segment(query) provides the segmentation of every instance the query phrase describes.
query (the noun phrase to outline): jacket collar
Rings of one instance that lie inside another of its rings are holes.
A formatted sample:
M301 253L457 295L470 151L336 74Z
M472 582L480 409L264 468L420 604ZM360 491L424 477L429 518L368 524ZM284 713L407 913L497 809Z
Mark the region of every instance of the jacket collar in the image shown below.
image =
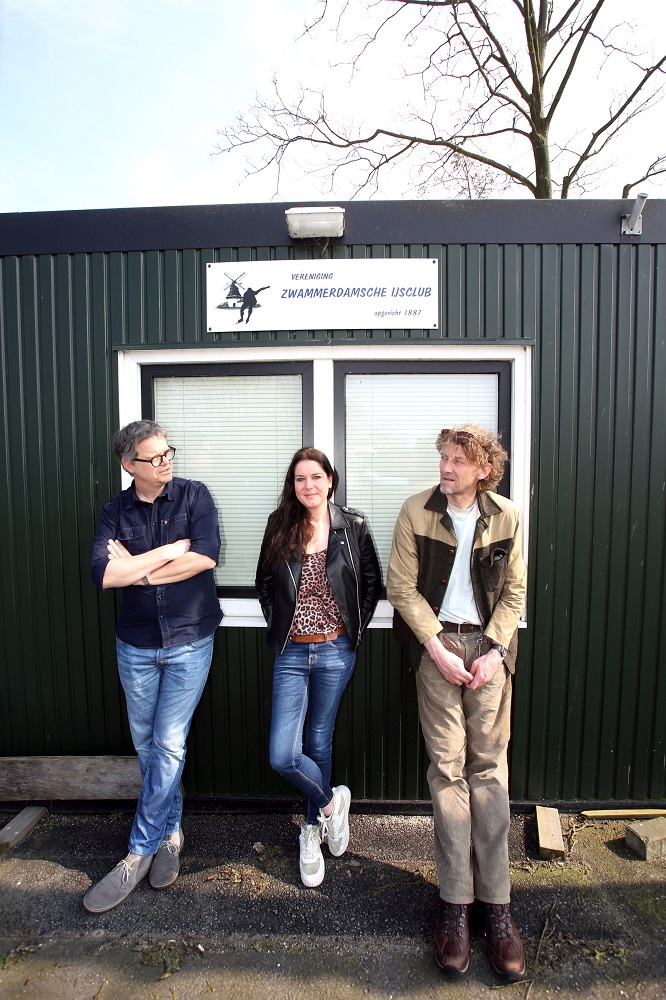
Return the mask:
M351 522L346 516L343 508L329 501L328 506L330 525L331 530L343 530L349 526Z
M477 492L476 500L478 504L480 517L485 518L494 514L501 513L501 508L493 498L489 491ZM448 513L448 499L441 491L438 484L434 489L424 506L424 509L433 511L442 515Z
M328 506L330 525L328 545L327 565L333 557L344 547L344 540L335 532L344 531L352 522L348 518L343 508L333 503L329 499ZM301 554L291 555L287 561L293 572L297 588L299 584L302 565Z
M344 508L334 504L329 501L329 509L330 527L328 543L327 567L345 550L346 543L345 532L352 522L345 512Z

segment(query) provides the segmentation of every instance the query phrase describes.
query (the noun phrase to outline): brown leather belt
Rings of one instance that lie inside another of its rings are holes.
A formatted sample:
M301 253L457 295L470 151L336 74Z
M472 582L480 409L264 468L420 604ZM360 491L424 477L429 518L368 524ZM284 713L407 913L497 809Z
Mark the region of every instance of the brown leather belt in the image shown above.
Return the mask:
M310 635L292 634L289 639L294 642L305 643L313 643L329 641L333 641L347 632L346 628L344 626L335 631L327 633Z
M440 622L441 630L446 633L468 634L482 631L481 625L477 624L445 622Z

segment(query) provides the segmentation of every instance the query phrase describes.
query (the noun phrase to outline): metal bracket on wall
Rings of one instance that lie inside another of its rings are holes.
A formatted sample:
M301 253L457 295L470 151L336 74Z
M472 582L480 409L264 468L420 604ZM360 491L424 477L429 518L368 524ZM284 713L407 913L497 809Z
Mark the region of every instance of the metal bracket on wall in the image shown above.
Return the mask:
M634 205L630 214L622 216L621 235L642 235L642 211L648 196L646 193L639 193L636 197Z

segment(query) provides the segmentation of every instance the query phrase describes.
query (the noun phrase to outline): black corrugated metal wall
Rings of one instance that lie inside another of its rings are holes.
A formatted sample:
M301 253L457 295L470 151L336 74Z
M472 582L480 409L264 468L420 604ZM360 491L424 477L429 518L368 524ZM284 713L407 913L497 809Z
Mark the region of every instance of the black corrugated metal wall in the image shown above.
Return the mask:
M547 247L543 249L544 275L541 328L537 344L534 391L533 496L530 547L530 625L520 656L528 667L517 686L513 755L514 794L532 798L660 799L665 794L666 677L660 668L666 649L664 556L666 460L666 248L662 246Z
M515 695L511 788L514 799L663 799L666 795L666 675L659 669L666 652L665 580L666 386L666 241L639 244L538 242L485 243L378 242L336 245L334 256L436 256L442 260L442 323L438 332L359 331L229 335L229 344L326 342L375 343L406 341L417 347L423 341L534 344L528 628L523 632ZM0 494L0 520L4 527L1 580L0 754L7 755L131 753L114 656L114 597L98 595L88 578L89 549L97 514L120 480L107 446L118 414L115 347L227 346L204 331L205 264L214 261L305 255L303 248L258 245L253 246L5 254L0 272L2 376L0 406L5 487ZM272 660L259 630L224 628L218 634L211 680L193 725L186 776L189 791L233 796L273 795L287 790L269 770L267 748ZM345 776L358 799L428 798L413 686L389 633L373 630L364 643L352 687L343 704L336 734L336 776ZM378 232L390 208L374 204Z

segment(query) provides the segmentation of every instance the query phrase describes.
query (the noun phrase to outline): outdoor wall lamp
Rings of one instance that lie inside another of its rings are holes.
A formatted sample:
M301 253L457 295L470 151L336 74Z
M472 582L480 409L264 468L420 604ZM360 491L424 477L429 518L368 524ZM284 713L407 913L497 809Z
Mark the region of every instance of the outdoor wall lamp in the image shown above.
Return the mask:
M647 193L638 193L630 214L622 217L621 235L642 235L642 211L645 203L648 197Z
M285 214L288 233L293 239L320 238L333 238L340 237L344 234L345 218L345 209L337 206L311 207L291 208L286 210Z

